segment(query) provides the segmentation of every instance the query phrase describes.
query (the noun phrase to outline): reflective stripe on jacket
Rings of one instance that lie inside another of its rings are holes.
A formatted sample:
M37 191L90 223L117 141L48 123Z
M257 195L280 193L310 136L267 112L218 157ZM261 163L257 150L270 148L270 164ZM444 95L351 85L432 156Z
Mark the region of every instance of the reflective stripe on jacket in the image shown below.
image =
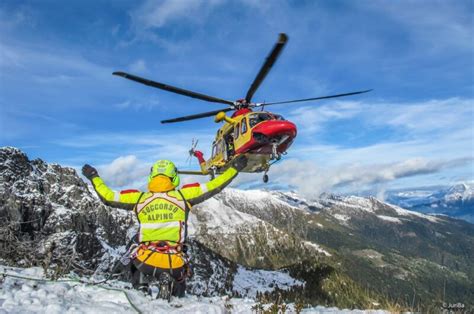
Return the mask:
M186 207L184 201L170 196L166 193L153 193L147 198L142 200L137 204L136 213L140 224L139 233L139 242L149 242L164 241L171 242L175 244L180 244L184 242L186 217L185 211Z

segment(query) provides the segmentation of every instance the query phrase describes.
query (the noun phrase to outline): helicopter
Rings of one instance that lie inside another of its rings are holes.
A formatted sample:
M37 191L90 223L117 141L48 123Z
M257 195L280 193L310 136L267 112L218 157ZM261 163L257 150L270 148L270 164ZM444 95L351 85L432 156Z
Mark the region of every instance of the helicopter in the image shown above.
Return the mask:
M284 119L281 115L264 110L266 106L304 102L355 95L369 92L372 89L332 95L301 99L262 103L253 103L252 99L255 93L277 60L288 40L288 35L280 33L277 42L273 47L248 90L245 98L232 101L211 96L147 79L124 72L118 71L113 74L142 84L185 96L205 101L227 105L227 108L160 121L165 124L181 122L213 116L216 123L224 122L222 126L218 129L212 145L211 157L206 161L201 151L196 150L197 141L193 143L189 152L191 156L197 157L201 171L177 171L181 174L198 175L210 175L212 179L217 174L224 172L230 165L233 159L240 154L245 154L248 159L247 165L241 172L254 173L264 172L263 181L268 183L268 172L271 166L287 153L297 134L297 126L290 121ZM225 114L230 111L234 111L230 117Z

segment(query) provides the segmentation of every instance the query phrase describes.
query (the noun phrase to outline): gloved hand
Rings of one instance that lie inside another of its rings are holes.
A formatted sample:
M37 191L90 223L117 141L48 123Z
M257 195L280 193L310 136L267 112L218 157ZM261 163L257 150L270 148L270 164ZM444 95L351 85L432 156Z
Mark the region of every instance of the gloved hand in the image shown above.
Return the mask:
M238 171L240 171L246 167L247 166L248 158L244 155L242 154L238 156L232 161L232 166Z
M87 179L91 180L95 177L98 177L98 173L96 169L93 167L87 164L85 164L82 169L82 173Z

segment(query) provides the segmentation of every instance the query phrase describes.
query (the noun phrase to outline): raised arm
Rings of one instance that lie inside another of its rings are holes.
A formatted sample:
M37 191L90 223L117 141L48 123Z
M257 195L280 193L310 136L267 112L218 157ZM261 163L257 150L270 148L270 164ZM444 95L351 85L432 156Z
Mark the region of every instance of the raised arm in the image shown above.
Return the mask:
M82 170L83 175L90 180L96 192L104 204L114 207L123 209L132 210L142 194L139 190L127 190L119 192L113 190L109 188L99 176L97 170L89 165L85 164Z
M181 190L182 193L185 198L192 206L202 202L210 198L219 193L223 189L230 184L240 171L246 167L247 163L247 159L245 155L240 155L234 159L231 166L223 173L219 176L212 180L204 184L200 184L196 186L188 187Z

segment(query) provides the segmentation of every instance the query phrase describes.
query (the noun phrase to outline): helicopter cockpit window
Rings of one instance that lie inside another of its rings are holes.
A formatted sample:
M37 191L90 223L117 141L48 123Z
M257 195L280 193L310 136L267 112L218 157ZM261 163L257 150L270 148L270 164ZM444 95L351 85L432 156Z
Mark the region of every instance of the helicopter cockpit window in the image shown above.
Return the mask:
M239 133L240 125L238 122L234 127L234 139L237 139L239 137Z
M247 126L246 119L245 117L242 121L241 128L241 132L242 134L246 133L247 129Z
M276 118L272 115L267 113L255 113L251 115L249 119L249 124L251 128L258 124L259 123L268 120L273 120Z
M275 120L285 120L283 116L277 114L273 114Z

